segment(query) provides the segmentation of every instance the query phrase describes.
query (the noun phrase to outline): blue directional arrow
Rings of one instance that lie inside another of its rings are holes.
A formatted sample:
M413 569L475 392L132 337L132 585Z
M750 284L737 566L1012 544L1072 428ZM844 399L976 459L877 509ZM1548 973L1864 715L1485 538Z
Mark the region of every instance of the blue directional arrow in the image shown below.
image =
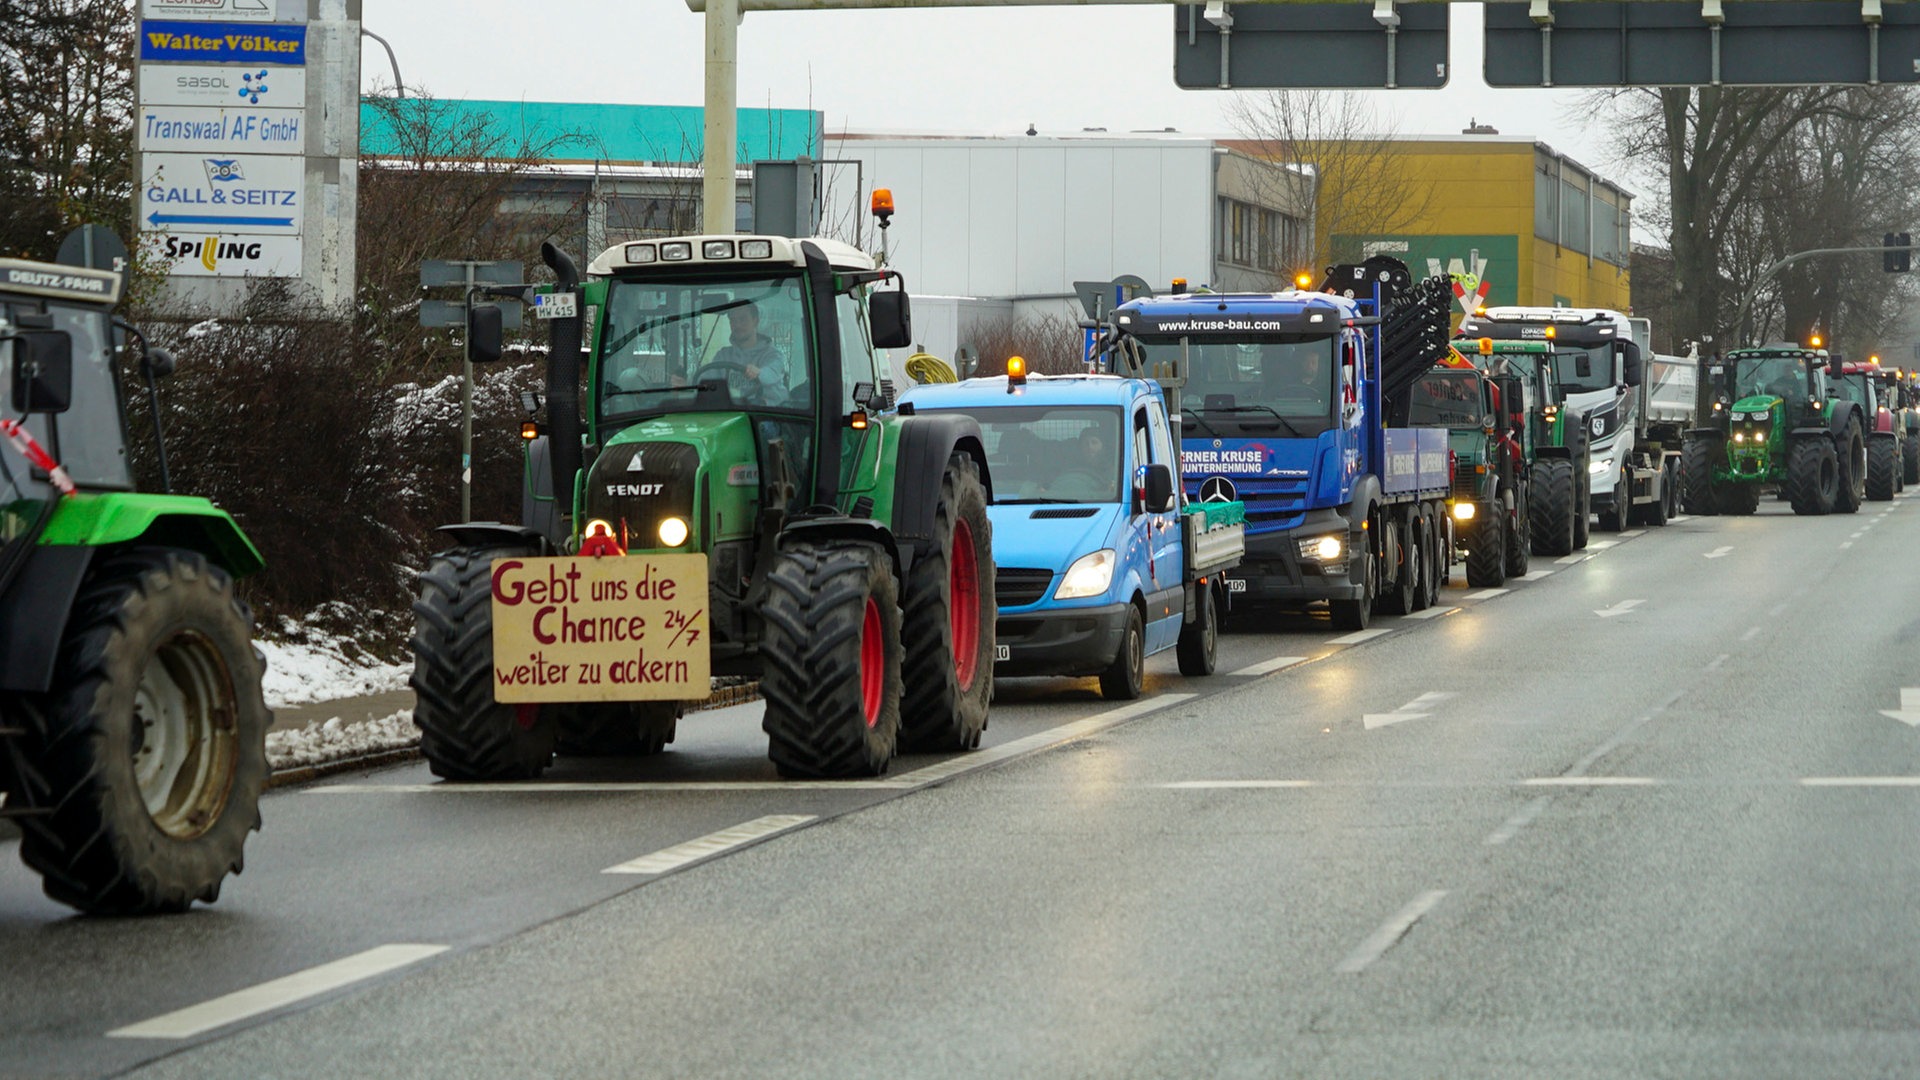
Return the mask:
M155 226L167 224L185 225L238 226L265 226L292 227L293 219L289 217L278 218L241 216L162 214L156 212L149 215L149 222Z

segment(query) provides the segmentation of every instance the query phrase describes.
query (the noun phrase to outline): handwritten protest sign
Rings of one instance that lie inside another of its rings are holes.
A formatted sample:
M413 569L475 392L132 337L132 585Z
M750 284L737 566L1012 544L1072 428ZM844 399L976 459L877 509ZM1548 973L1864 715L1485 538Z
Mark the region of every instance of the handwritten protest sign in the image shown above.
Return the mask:
M495 699L504 703L666 700L700 700L710 696L707 560L703 554L609 557L515 557L492 562L492 601Z

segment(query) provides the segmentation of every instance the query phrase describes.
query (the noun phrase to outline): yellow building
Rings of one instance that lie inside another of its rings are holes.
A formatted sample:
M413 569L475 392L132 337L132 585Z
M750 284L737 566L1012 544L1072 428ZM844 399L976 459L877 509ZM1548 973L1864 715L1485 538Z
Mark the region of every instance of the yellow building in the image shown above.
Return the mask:
M1473 135L1393 138L1358 144L1298 144L1297 160L1318 165L1312 262L1344 262L1383 252L1406 261L1417 275L1442 272L1453 275L1463 310L1479 295L1484 303L1629 309L1630 194L1530 136ZM1272 144L1250 141L1233 145L1259 155Z

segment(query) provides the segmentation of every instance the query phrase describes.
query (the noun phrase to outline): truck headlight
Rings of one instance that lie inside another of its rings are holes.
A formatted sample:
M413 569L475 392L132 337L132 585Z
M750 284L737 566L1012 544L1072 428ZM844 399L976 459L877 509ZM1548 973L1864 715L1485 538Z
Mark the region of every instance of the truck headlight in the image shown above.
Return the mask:
M690 531L688 523L681 518L670 516L661 521L658 530L659 540L668 547L678 547L687 541Z
M1602 458L1602 459L1592 462L1589 470L1591 475L1598 475L1610 472L1613 466L1613 460L1610 458Z
M1341 558L1344 552L1344 544L1342 538L1336 534L1298 540L1298 551L1301 559L1325 562L1335 561Z
M1062 600L1104 595L1110 586L1116 562L1115 553L1112 549L1102 549L1079 558L1068 568L1055 594L1055 599Z

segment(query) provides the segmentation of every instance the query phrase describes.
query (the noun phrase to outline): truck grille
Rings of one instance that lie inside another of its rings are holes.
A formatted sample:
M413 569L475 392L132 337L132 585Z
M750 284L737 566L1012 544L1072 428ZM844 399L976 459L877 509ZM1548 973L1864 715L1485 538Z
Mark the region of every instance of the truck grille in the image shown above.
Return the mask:
M997 602L1003 608L1023 606L1037 602L1044 596L1053 578L1053 572L1045 569L1034 569L1001 567L996 570L995 583Z

